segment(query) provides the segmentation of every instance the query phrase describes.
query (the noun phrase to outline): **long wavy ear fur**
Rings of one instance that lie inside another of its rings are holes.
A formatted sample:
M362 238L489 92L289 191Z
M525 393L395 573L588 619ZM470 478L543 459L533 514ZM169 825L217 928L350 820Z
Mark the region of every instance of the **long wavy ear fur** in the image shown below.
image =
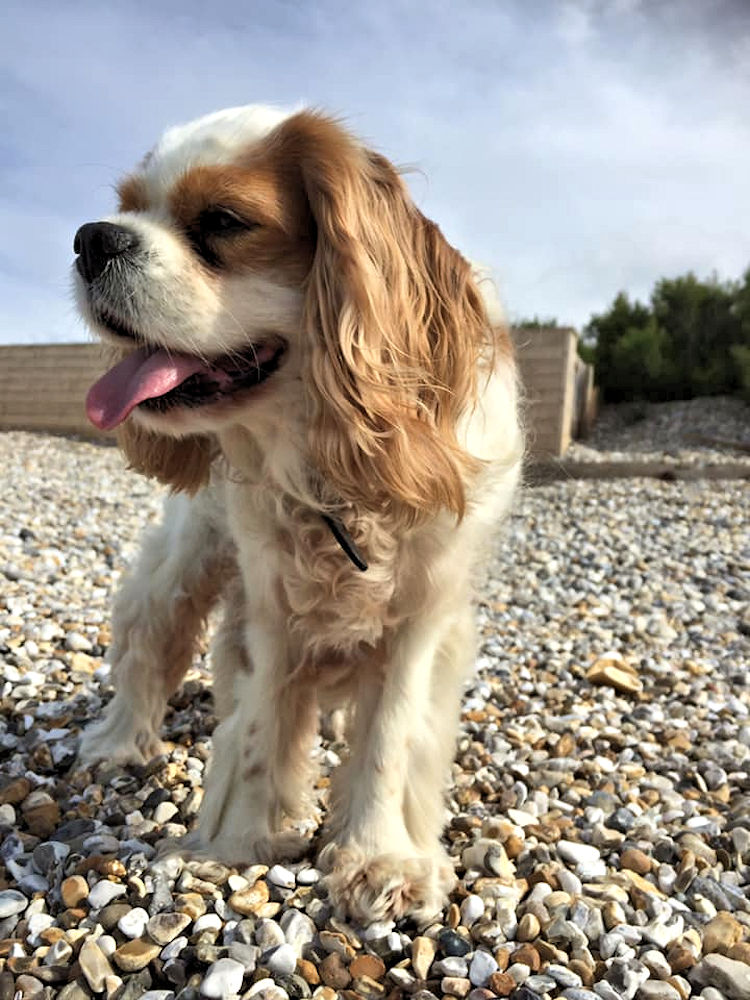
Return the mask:
M491 353L495 336L467 261L447 243L437 226L420 214L396 170L385 158L364 148L335 122L311 111L291 117L278 131L291 161L298 164L317 229L316 253L308 281L306 303L307 390L311 397L310 445L317 468L342 499L398 514L412 522L446 508L462 517L465 507L465 479L478 465L456 442L456 422L475 400L479 356Z
M128 418L118 429L116 433L118 444L125 454L132 468L171 487L175 491L182 491L192 494L208 483L211 465L216 453L216 445L211 437L202 435L189 435L179 439L149 431L135 423L132 418ZM111 365L123 359L125 352L108 346L103 353L107 363Z

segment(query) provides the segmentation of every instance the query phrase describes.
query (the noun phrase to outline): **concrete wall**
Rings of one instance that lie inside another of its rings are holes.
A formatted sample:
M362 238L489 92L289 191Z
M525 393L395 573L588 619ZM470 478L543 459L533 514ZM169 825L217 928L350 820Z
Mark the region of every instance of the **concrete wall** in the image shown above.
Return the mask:
M0 346L0 429L21 429L80 434L92 437L106 437L95 430L85 418L84 401L88 388L104 369L99 346L95 344L62 344L58 345ZM541 459L561 456L569 444L576 424L581 424L581 413L587 413L586 425L592 420L590 410L582 409L581 385L585 396L591 392L590 378L579 370L576 380L576 333L571 329L553 329L515 330L513 335L526 396L526 418L530 451L533 457ZM576 402L576 381L580 386Z
M84 405L87 389L104 370L99 346L94 344L49 344L51 345L0 346L0 429L20 429L82 434L92 437L105 437L87 421Z
M576 390L577 334L572 328L513 329L513 336L522 382L524 387L528 448L533 457L540 460L562 456L571 442L577 415Z

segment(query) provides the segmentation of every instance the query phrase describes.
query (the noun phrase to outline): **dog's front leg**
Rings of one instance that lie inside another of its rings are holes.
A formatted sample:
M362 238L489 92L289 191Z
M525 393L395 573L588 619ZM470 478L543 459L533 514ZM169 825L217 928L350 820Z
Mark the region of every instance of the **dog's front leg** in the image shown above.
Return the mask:
M125 580L115 600L109 656L116 690L101 720L88 728L82 736L79 759L85 763L101 760L142 763L160 751L159 732L168 697L176 690L190 665L207 616L227 580L237 573L225 537L213 521L211 499L200 495L193 500L173 495L166 499L162 524L146 534L136 564Z
M309 750L317 725L317 703L315 691L298 678L290 679L287 672L288 654L284 623L264 623L247 627L246 646L248 653L241 670L234 672L233 708L213 733L214 748L196 835L190 837L190 850L233 863L265 862L298 856L305 848L297 834L280 831L282 817L304 815L308 802Z
M352 752L334 787L333 812L329 827L330 841L321 854L320 865L330 871L328 885L336 908L365 923L411 914L420 919L438 912L454 879L453 867L440 843L445 778L453 751L462 680L472 659L471 627L466 628L468 608L451 620L432 618L410 623L396 636L391 654L382 670L361 674L351 738ZM456 638L468 634L468 646Z

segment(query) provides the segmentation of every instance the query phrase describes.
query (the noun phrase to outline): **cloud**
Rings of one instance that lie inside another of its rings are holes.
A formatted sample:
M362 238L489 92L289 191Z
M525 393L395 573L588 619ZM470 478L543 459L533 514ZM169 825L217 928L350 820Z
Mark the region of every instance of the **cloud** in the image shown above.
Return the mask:
M399 0L361 6L333 0L265 4L126 1L115 6L80 0L62 4L32 0L6 5L0 52L0 106L5 126L0 141L0 219L5 242L0 251L0 341L85 338L74 318L67 290L73 233L80 223L111 211L113 182L143 154L165 126L226 105L256 101L293 105L303 100L344 115L355 130L396 161L420 167L409 179L420 205L467 254L494 267L511 315L542 314L580 325L607 304L621 287L643 297L657 278L689 268L735 276L748 264L747 240L740 221L750 215L750 122L750 5L728 0L520 0L417 3Z

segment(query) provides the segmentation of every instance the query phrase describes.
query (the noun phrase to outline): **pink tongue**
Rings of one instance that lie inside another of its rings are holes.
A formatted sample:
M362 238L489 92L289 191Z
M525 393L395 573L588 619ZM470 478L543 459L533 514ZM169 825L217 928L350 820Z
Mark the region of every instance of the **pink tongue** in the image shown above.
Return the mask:
M204 362L193 356L181 354L169 354L164 350L150 352L145 348L133 353L109 371L90 388L86 400L86 409L89 420L100 430L110 430L122 423L136 405L145 400L160 397L181 384L192 375L199 373L210 373L219 380L222 374L214 371Z

